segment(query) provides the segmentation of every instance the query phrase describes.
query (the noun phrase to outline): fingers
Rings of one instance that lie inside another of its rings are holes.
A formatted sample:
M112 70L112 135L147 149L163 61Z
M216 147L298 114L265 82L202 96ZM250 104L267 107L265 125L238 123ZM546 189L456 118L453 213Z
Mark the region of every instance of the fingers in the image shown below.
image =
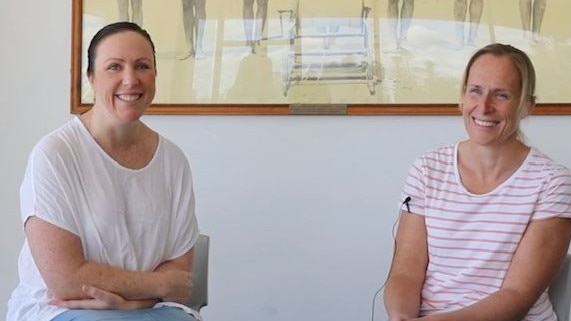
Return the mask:
M101 302L94 299L71 300L50 299L48 302L49 304L65 308L72 309L103 309Z
M89 298L85 299L71 300L62 300L55 298L49 299L49 304L70 309L116 309L127 308L127 301L119 295L91 286L83 286L82 289Z
M123 299L122 297L116 294L101 289L93 286L83 285L82 290L90 297L98 300L107 302L112 303L122 301Z

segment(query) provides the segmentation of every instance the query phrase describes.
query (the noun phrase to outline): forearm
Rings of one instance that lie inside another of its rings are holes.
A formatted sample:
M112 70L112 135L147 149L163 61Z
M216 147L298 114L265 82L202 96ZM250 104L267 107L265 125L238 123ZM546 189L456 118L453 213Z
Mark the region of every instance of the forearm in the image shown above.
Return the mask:
M83 285L90 285L118 295L128 300L153 300L162 298L167 294L165 275L160 272L151 272L131 271L112 267L108 265L89 262L85 262L74 270L64 276L59 280L54 280L49 287L50 292L56 297L63 300L80 299L84 299L88 297L82 290Z
M176 281L178 285L183 285L177 293L171 292L169 296L163 297L164 301L170 301L185 304L190 298L193 290L192 269L194 255L194 251L192 250L174 260L166 261L160 264L154 271L158 273L176 273L180 277Z
M58 273L52 273L48 283L48 288L56 298L63 300L89 299L91 297L83 291L82 287L88 285L115 294L128 301L143 301L148 300L156 302L160 301L185 302L189 299L192 289L192 276L191 271L193 252L190 251L175 259L163 262L153 271L146 272L138 271L132 271L116 268L103 264L84 262L72 265L68 265L66 270ZM151 302L136 302L136 304L147 305Z
M503 289L494 293L482 300L465 308L446 313L433 315L427 318L428 320L441 321L455 321L459 320L466 321L505 321L520 320L524 318L528 311L536 300L515 290Z
M420 293L421 289L421 285L405 277L395 276L391 276L387 282L384 294L384 305L391 321L404 320L417 317L419 313L421 297Z
M111 265L87 261L83 252L82 242L78 236L59 227L34 216L29 218L25 224L26 237L36 265L52 297L61 300L88 300L92 297L83 290L86 285L102 290L107 298L109 293L117 295L123 300L133 301L144 300L160 300L178 302L184 302L190 294L192 287L192 277L191 273L193 250L189 251L179 257L164 262L154 271L135 271L112 267Z
M56 298L51 298L48 303L57 306L70 309L94 309L98 310L103 309L133 310L150 308L160 301L155 299L137 300L127 300L117 294L110 292L91 286L83 286L82 291L88 296L85 299L63 300Z

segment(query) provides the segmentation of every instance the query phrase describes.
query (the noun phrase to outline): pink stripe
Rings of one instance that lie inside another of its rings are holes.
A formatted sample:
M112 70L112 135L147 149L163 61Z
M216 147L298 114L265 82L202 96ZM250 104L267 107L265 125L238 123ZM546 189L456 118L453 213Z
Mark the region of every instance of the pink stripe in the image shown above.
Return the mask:
M521 235L521 232L517 232L502 230L493 230L473 229L462 229L461 232L483 232L496 234ZM442 227L437 225L429 224L427 222L427 227L431 228L435 230L448 231L457 232L461 231L457 228L450 228ZM528 224L514 224L506 222L503 224L508 225L521 226L525 226ZM502 224L502 222L497 222L493 221L495 222L490 222L490 224ZM456 222L465 222L460 220L456 220ZM480 223L487 223L484 221L482 222L477 222ZM438 220L439 219L434 219L434 221ZM432 222L432 217L431 220ZM445 220L440 220L443 221ZM447 220L450 221L452 220Z
M467 238L460 238L442 237L432 236L429 238L433 239L445 241L460 242L462 241L469 242L487 243L503 245L509 244L510 245L517 245L520 243L518 242L506 242L487 239Z
M430 247L435 248L433 249L452 250L469 251L473 252L484 253L489 253L508 254L513 254L513 251L494 250L482 249L468 248L466 247L440 246L431 245Z
M503 260L490 258L490 259L486 258L485 260L480 260L476 257L471 256L471 257L448 256L444 255L440 255L430 252L429 255L434 258L441 259L449 259L466 260L468 259L474 262L478 262L483 263L481 262L488 263L503 263L501 264L509 263L512 261L510 260Z
M527 226L527 224L519 222L507 222L492 220L473 220L469 222L478 223L485 223L503 225L523 226ZM440 217L433 217L431 216L429 217L431 221L443 221L445 222L448 221L450 222L465 223L469 221L464 220Z

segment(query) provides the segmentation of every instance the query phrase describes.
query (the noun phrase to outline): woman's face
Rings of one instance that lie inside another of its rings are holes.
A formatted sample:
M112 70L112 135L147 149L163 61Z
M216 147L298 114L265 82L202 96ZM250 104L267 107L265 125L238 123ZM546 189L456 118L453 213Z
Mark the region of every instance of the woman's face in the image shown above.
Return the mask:
M88 78L95 95L95 105L103 108L123 121L137 120L151 103L155 94L155 88L156 70L154 66L154 58L151 44L141 35L132 31L126 31L111 35L101 41L96 50L93 73Z
M471 141L483 145L496 145L516 138L519 127L518 110L521 94L521 84L519 72L507 56L497 56L490 54L484 54L475 61L471 67L462 101L462 112L465 126Z

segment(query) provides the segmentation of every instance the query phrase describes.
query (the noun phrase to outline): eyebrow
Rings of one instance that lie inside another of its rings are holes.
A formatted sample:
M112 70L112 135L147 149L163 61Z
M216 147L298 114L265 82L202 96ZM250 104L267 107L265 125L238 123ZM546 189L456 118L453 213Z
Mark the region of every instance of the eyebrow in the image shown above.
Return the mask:
M112 57L103 61L104 63L116 61L125 62L125 59L121 58ZM153 60L149 58L143 57L135 59L135 62L139 62L143 61L147 62L152 63Z

